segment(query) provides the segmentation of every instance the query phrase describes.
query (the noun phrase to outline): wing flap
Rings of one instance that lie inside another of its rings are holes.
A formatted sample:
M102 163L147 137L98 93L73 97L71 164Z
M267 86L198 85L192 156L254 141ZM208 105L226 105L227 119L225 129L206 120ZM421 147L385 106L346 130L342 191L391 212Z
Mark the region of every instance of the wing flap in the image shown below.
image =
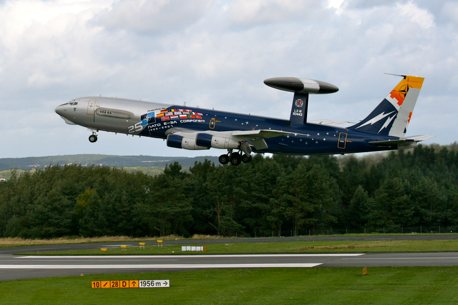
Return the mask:
M246 141L250 146L254 147L257 151L261 151L266 149L269 147L264 139L277 137L286 136L291 133L277 130L259 129L261 130L233 131L231 135L241 141Z
M258 130L249 130L243 131L245 130L233 131L232 134L233 136L240 137L252 137L269 138L289 135L291 133L277 130L260 129Z

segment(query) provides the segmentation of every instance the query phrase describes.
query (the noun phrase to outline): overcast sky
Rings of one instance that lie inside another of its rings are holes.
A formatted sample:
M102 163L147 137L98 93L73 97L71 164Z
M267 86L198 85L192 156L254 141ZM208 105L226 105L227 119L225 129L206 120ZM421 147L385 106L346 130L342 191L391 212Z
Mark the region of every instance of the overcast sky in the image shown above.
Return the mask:
M221 1L217 0L187 1L178 0L134 1L91 0L35 1L24 0L16 1L0 1L0 157L16 157L92 153L130 155L194 156L207 154L218 155L222 150L191 151L168 148L162 140L127 136L101 132L97 144L88 143L89 129L67 125L54 111L55 107L76 97L95 95L122 97L158 102L175 103L288 119L292 97L290 93L275 90L262 84L264 79L277 76L295 76L326 81L339 86L340 92L330 95L312 96L308 116L312 120L357 121L363 119L387 94L400 79L383 73L413 74L426 77L407 135L430 135L434 137L426 143L448 144L457 141L458 120L458 1L329 1L259 0Z

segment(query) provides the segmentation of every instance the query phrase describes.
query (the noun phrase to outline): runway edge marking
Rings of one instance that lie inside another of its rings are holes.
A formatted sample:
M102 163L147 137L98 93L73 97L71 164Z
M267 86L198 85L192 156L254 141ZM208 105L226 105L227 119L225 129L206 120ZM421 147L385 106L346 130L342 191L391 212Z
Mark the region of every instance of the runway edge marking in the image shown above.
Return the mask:
M147 269L212 269L225 268L223 269L232 268L312 268L323 264L321 263L257 263L253 264L137 264L108 264L94 265L96 264L88 265L56 265L0 265L0 269L40 269L44 270L73 269Z
M93 255L79 256L81 255L73 256L72 255L66 256L61 256L57 255L53 256L42 256L38 255L22 256L18 256L14 258L21 259L88 259L111 259L109 258L117 259L122 258L126 259L147 258L202 258L206 257L217 258L241 258L264 257L354 257L366 255L363 253L342 253L340 254L248 254L210 255L212 254L204 255Z

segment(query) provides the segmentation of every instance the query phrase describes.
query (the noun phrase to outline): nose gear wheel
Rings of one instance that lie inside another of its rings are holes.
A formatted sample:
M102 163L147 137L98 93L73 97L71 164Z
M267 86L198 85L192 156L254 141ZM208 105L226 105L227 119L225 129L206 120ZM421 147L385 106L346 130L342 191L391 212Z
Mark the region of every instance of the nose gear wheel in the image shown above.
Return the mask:
M94 133L93 131L92 135L89 136L89 142L94 143L98 140L98 137L95 131Z

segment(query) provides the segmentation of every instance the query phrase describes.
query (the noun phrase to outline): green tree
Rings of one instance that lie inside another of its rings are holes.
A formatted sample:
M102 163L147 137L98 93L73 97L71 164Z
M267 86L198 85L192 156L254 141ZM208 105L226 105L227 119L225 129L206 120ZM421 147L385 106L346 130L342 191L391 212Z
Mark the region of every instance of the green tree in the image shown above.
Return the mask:
M337 184L320 165L313 165L309 168L302 162L293 172L287 175L280 177L274 193L275 198L274 202L281 208L277 211L285 215L285 219L289 224L291 229L291 233L295 235L303 233L312 233L330 228L336 221L336 214L338 214L339 194ZM280 224L284 225L284 221Z
M383 230L383 232L403 232L405 228L413 225L412 221L412 217L414 214L414 208L411 202L408 183L407 181L399 177L391 177L383 181L382 184L375 194L376 210L372 214L373 223L379 230Z
M238 168L227 166L220 167L209 176L208 190L209 190L207 201L211 202L212 208L212 213L210 221L210 225L214 228L216 235L226 235L224 236L238 235L242 231L242 227L235 219L235 212L239 199L235 194L234 189L235 185L234 182L238 174L237 169Z
M345 219L347 219L346 228L350 229L354 232L366 232L366 226L368 221L370 208L373 207L373 201L370 197L367 191L360 185L358 185L352 196L347 212Z

